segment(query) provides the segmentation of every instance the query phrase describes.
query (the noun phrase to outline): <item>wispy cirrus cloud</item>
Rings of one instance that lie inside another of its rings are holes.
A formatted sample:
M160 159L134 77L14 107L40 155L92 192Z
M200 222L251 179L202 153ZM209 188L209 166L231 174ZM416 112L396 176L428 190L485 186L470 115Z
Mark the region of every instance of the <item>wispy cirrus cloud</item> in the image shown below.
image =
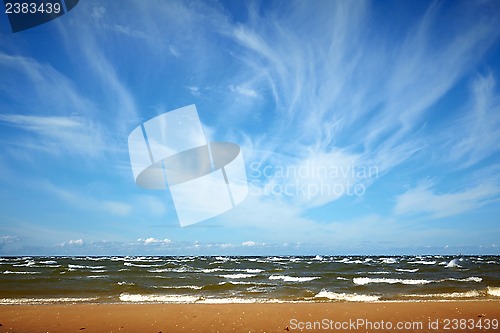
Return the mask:
M10 79L11 84L5 86L4 91L8 97L0 99L0 105L3 111L0 117L0 123L4 126L9 126L23 131L12 132L4 143L7 147L11 146L57 154L63 153L88 157L94 157L101 156L104 151L112 151L116 149L114 142L103 127L97 117L95 104L78 89L75 82L49 64L43 64L32 58L7 54L0 52L0 66L5 78Z
M395 215L404 215L427 214L434 218L438 218L456 215L470 211L491 203L498 202L498 196L500 193L500 186L493 184L481 184L474 187L456 192L448 193L437 193L433 186L432 182L424 182L402 194L396 197L396 203L394 211Z
M446 159L452 163L457 163L461 167L467 167L475 164L500 151L500 95L496 87L496 82L491 72L484 76L478 76L471 85L472 94L470 103L466 107L461 117L450 126L445 133L445 149L450 150ZM457 139L456 133L461 133Z
M9 145L27 148L55 154L66 153L73 155L96 156L102 154L103 151L110 149L105 140L101 135L99 127L89 121L89 120L79 116L46 116L15 114L0 114L0 123L22 130L34 136L32 138L30 135L16 136L7 143Z
M367 22L382 20L373 11L370 2L353 3L337 1L316 6L307 6L296 3L282 10L283 16L271 10L262 15L257 8L250 7L248 21L231 27L226 34L242 47L236 55L247 68L246 72L238 73L238 78L253 80L258 77L259 91L270 91L277 114L268 126L263 126L261 132L269 140L255 141L243 147L260 151L281 151L281 155L270 155L265 163L300 166L308 162L331 166L346 166L354 161L356 166L369 165L377 167L382 176L396 167L415 158L415 153L425 149L431 140L419 129L425 125L425 117L433 106L467 75L499 37L500 33L496 27L496 13L483 12L479 19L470 19L460 23L452 18L457 13L468 13L469 4L461 3L448 7L433 3L397 32L383 29L374 33ZM344 195L310 199L311 204L332 201ZM343 183L349 180L316 177L317 182ZM472 148L465 141L455 137L455 143L460 150ZM491 85L491 81L475 88L477 96ZM477 122L466 124L467 131L477 131ZM488 141L498 135L489 129ZM443 25L443 18L447 22L443 32L436 27ZM488 116L481 114L481 123L486 124ZM494 147L484 148L489 154ZM279 137L287 137L285 142L280 141ZM436 161L426 160L429 166ZM474 142L474 138L469 136L468 142ZM300 181L311 182L301 176Z
M81 210L88 210L99 211L114 215L123 216L128 215L132 209L132 205L129 204L122 201L114 200L98 199L88 195L86 195L80 190L72 190L61 187L48 182L40 182L36 185L39 189L43 189L47 192L56 195L61 200Z

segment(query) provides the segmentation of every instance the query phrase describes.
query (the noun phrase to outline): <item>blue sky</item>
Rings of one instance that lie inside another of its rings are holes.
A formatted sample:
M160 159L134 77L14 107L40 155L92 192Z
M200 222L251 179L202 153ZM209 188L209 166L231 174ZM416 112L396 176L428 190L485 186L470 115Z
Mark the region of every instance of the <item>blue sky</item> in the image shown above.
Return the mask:
M31 254L295 254L500 253L500 28L500 4L496 1L298 1L125 1L83 1L62 17L29 30L11 34L5 14L0 21L0 255ZM134 183L126 139L134 128L161 113L195 103L206 134L212 140L238 143L243 151L250 191L243 203L225 214L181 229L168 191L143 190Z

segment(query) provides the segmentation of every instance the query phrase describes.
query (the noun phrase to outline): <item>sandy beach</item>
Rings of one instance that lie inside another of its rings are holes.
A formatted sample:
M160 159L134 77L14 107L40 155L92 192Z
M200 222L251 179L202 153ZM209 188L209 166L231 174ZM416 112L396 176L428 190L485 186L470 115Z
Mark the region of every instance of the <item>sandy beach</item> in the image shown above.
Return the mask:
M288 331L307 332L398 332L498 332L498 322L500 318L500 301L471 301L467 302L393 302L367 303L278 303L256 304L76 304L54 305L0 305L0 332L156 332L284 332Z

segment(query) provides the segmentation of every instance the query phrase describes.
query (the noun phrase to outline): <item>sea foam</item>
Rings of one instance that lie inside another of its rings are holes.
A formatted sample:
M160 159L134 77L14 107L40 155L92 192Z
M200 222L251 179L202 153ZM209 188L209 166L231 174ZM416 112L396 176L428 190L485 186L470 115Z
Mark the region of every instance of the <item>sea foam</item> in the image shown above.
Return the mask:
M371 295L358 294L338 293L332 292L324 289L314 296L316 298L326 298L332 300L346 301L355 302L372 302L377 301L381 298L379 296Z

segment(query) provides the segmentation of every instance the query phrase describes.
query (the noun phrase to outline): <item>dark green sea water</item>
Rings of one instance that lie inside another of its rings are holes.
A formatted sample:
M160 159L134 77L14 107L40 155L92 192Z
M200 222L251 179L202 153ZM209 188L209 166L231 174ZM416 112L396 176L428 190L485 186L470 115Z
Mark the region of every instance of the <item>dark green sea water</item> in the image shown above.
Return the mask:
M458 258L447 256L400 256L390 257L368 256L327 256L321 257L287 256L283 257L12 257L0 258L0 303L109 302L205 303L270 302L301 301L305 302L372 301L391 301L500 299L500 256L466 256Z

